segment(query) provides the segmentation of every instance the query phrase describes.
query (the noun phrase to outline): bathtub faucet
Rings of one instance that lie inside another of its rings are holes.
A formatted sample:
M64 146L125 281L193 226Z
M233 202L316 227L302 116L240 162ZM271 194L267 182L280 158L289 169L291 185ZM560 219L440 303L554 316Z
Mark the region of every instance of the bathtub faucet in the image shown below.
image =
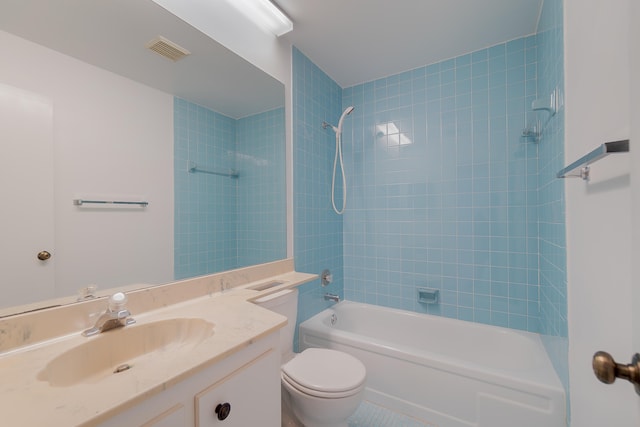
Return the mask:
M324 300L328 301L330 300L335 302L339 302L340 301L340 297L338 295L330 293L326 293L324 296Z
M89 337L106 331L112 329L126 326L135 323L134 319L130 317L132 315L126 307L127 298L125 294L118 292L110 297L107 310L100 316L96 322L95 326L83 331L82 335Z

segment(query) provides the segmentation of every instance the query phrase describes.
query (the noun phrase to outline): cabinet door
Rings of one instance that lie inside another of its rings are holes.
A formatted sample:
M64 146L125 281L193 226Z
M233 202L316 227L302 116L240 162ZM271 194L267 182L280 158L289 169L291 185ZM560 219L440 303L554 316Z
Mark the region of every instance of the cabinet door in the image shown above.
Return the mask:
M269 350L257 358L239 368L196 395L195 400L196 427L247 427L251 426L280 427L281 423L280 413L281 409L280 398L280 379L279 354L273 350Z
M185 421L186 417L185 412L185 406L181 404L177 404L168 410L142 425L141 427L174 427L181 426L185 425Z

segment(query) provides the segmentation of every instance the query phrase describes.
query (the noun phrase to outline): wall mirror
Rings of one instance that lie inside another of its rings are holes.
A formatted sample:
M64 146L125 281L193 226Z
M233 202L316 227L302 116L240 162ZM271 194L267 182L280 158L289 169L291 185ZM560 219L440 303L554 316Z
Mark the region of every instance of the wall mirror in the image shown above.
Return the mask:
M0 252L2 266L0 316L81 300L97 285L97 296L105 295L116 288L151 285L286 258L285 120L283 84L149 0L68 0L62 3L45 0L9 0L0 4L0 46L7 56L0 71L1 184L3 200ZM162 54L188 51L182 59L169 59Z

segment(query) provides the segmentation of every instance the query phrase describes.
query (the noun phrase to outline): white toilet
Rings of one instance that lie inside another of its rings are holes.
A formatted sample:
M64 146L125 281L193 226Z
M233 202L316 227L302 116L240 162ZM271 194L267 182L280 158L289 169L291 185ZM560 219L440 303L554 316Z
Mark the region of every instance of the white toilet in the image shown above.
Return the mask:
M347 427L346 419L354 413L362 400L366 375L365 366L356 358L346 353L334 350L321 348L309 348L298 354L293 354L293 342L297 313L298 289L289 289L255 300L256 304L287 317L288 323L280 332L282 356L281 381L283 388L283 399L290 398L290 406L297 418L306 427Z

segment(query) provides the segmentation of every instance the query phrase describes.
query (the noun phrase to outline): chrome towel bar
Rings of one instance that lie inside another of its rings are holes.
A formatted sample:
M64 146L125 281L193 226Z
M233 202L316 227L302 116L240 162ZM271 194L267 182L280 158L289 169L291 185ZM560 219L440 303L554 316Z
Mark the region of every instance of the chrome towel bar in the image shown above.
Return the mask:
M586 181L589 179L590 165L591 164L612 153L624 153L629 151L629 139L604 143L589 153L572 163L557 173L557 178L579 177ZM580 169L578 173L571 173L578 169Z
M149 202L145 201L118 201L96 200L73 199L73 204L77 206L82 206L85 204L98 204L121 205L138 205L142 207L148 206Z
M204 169L200 169L195 162L189 162L188 169L188 173L196 173L196 172L228 177L233 178L238 178L239 176L238 172L232 169L227 172L212 171Z

